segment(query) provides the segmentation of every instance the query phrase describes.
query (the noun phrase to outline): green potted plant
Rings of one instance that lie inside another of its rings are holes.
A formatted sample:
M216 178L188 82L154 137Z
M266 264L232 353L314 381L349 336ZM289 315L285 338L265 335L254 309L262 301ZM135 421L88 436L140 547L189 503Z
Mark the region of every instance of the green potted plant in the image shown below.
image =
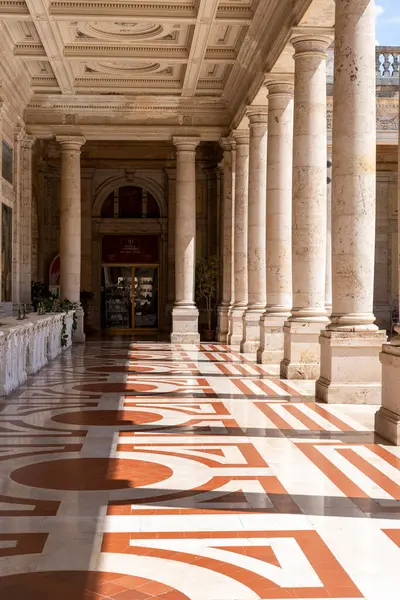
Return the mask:
M219 273L219 261L216 256L212 255L199 260L196 266L196 298L200 306L200 310L205 310L207 317L207 329L203 329L203 337L205 341L213 341L215 338L215 329L213 329L213 314L215 310L218 277ZM201 306L203 303L203 309Z

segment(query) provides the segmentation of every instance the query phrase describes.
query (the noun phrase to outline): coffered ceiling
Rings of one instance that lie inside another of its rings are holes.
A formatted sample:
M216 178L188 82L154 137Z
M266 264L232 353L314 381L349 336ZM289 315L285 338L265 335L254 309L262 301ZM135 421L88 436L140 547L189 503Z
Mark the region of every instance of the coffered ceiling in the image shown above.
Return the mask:
M14 54L23 60L32 77L32 87L35 93L88 94L151 94L189 97L209 95L220 98L259 4L270 0L146 0L136 2L86 0L88 1L8 0L0 2L0 15L5 19L6 27L14 43Z
M264 86L265 74L275 69L282 72L292 68L292 51L288 44L293 26L332 27L332 0L0 0L0 32L7 37L15 57L30 79L32 93L23 117L31 133L39 137L57 134L75 133L93 139L140 139L150 135L152 139L170 139L171 134L200 135L203 139L214 140L242 122L246 106L257 100L262 90L262 101L266 102Z

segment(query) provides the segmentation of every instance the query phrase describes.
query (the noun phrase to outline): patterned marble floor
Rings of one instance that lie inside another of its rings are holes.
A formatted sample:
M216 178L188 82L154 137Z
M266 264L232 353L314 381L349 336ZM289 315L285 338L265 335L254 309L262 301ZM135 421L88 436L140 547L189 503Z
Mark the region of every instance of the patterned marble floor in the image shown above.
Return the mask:
M261 366L221 345L186 347L113 340L91 342L47 367L9 399L0 401L0 599L5 600L249 600L281 598L395 600L400 598L400 449L379 444L372 434L374 407L320 405L313 403L311 382L280 381L276 368Z

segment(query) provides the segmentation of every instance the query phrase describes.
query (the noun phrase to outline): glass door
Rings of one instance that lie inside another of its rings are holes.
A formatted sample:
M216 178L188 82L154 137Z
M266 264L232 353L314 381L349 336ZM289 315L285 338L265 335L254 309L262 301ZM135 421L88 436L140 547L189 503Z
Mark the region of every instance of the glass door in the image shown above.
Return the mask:
M158 266L138 265L102 265L102 276L101 298L102 306L102 328L107 329L121 331L146 330L157 329L159 320L158 293Z
M158 329L158 267L154 266L136 266L134 269L134 329Z
M133 275L131 266L103 266L102 271L102 312L103 328L108 329L132 329L133 322L132 315L132 289Z

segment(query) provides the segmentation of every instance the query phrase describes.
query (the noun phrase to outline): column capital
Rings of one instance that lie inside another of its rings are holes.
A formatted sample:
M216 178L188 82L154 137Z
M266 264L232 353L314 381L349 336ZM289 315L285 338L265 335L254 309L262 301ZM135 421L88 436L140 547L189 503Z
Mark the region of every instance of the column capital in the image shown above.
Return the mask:
M334 30L331 28L303 27L297 27L292 30L291 42L295 50L294 59L300 56L311 55L320 55L324 58L327 58L326 50L331 44L334 38Z
M268 91L268 99L279 97L288 97L290 98L294 96L294 75L274 75L270 74L266 79L264 84Z
M85 137L81 136L74 136L63 135L55 137L56 141L60 144L62 150L71 150L80 151L82 145L84 145L86 141Z
M19 124L15 126L14 131L14 138L15 142L20 143L25 139L26 133L24 125L21 121Z
M249 124L250 126L264 123L268 124L268 105L264 105L260 106L248 106L246 110L247 117L249 118Z
M236 149L236 140L231 137L226 137L224 138L220 138L219 143L219 144L224 151L225 152L230 152Z
M196 137L173 136L172 141L174 145L175 145L178 151L182 151L195 152L196 148L200 142L200 138Z
M235 129L237 130L233 130L231 134L234 139L236 143L236 145L248 145L249 143L249 133L248 129Z
M32 149L33 146L36 140L36 137L33 135L26 135L22 138L21 143L22 148L29 150Z

